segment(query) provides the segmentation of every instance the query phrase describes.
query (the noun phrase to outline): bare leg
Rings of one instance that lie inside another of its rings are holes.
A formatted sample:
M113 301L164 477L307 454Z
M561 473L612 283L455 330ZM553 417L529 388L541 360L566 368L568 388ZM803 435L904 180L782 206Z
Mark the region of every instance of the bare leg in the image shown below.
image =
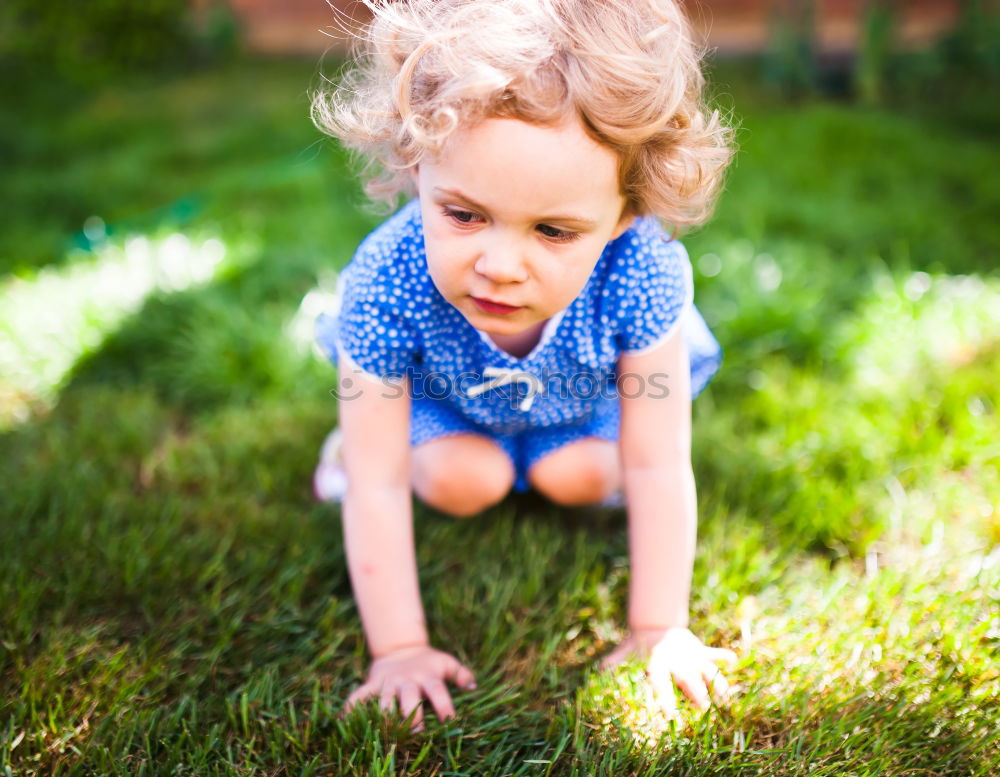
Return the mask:
M594 437L588 437L563 446L538 460L529 470L528 478L533 487L555 503L566 506L576 506L599 503L619 489L621 485L621 475L617 442Z
M515 480L514 467L508 456L496 443L484 436L475 434L460 434L440 437L415 447L412 452L412 486L418 497L428 505L456 517L472 516L501 501L510 490Z

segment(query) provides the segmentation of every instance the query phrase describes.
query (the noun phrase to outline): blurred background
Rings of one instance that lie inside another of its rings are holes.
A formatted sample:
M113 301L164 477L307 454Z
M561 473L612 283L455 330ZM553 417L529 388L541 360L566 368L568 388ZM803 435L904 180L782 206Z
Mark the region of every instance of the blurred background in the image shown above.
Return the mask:
M311 350L312 323L357 244L383 217L367 207L350 158L309 123L309 95L337 80L348 28L365 17L359 3L316 0L6 0L0 6L0 689L12 724L0 732L0 766L112 773L137 754L204 774L193 752L285 768L313 757L308 744L295 749L271 721L302 733L285 703L319 688L335 702L359 673L364 652L332 514L312 503L309 483L319 444L336 419L332 370ZM881 695L842 731L871 731L889 751L880 773L972 774L997 755L996 595L1000 565L1000 414L1000 16L995 0L703 0L686 4L707 47L712 100L736 128L738 152L713 221L684 237L695 269L698 305L726 350L723 370L695 404L695 459L702 527L693 606L696 619L722 642L749 648L751 631L792 636L772 649L800 662L764 661L746 682L798 682L803 706L842 703L838 690L801 673L825 649L842 690L876 687L868 670L889 672L880 694L908 688L900 703ZM559 635L550 622L578 623L561 666L578 667L604 645L623 606L625 549L620 524L590 526L578 544L566 519L517 522L502 511L488 527L425 522L436 623L453 625L481 659L503 641L478 646L478 606L446 598L455 570L439 558L467 558L468 591L513 579L512 591L492 594L498 613L550 571L545 590L572 590L580 599L555 616L519 604L523 628ZM793 714L762 702L745 714L780 734L758 740L768 753L840 716ZM941 733L956 736L957 761L910 748ZM873 664L866 634L908 674ZM548 683L527 661L504 670L528 683ZM905 700L933 686L935 701L914 712ZM526 737L545 739L547 728L519 720ZM595 570L613 582L576 586ZM744 738L738 720L719 741ZM510 632L510 651L520 651L525 633ZM829 774L855 770L832 757ZM84 736L101 747L73 751Z
M789 24L812 38L819 51L843 55L856 50L865 32L866 16L876 9L883 14L891 11L896 15L894 37L901 46L912 48L926 46L955 25L961 12L963 0L913 0L906 2L855 0L832 0L805 2L801 0L689 0L685 5L700 34L708 45L728 54L760 52L769 46L773 25ZM316 52L327 46L310 31L330 25L330 8L349 20L362 21L368 18L367 8L355 0L334 0L327 5L307 0L233 0L230 5L244 25L248 42L256 50L285 53ZM195 6L206 7L206 0L200 0Z

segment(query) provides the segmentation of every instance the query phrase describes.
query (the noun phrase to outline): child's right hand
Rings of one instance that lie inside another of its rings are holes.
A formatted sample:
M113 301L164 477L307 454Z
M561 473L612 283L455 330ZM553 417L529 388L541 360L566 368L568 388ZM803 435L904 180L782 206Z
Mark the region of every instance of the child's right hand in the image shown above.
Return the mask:
M394 711L398 697L400 714L405 718L413 712L412 727L415 732L423 729L422 698L427 697L440 721L456 715L444 680L450 680L462 689L470 690L476 687L473 672L453 656L425 645L401 648L376 659L371 664L366 681L352 692L345 702L344 714L348 713L355 705L368 698L379 695L381 709L387 713Z

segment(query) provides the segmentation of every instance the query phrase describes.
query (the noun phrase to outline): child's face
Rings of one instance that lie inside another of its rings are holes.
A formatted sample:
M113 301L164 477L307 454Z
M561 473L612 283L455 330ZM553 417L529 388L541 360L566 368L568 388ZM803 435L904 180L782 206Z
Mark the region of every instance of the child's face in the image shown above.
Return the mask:
M614 152L591 139L575 117L555 126L538 126L514 119L488 119L473 127L455 131L439 154L422 162L415 174L422 215L429 272L438 290L476 328L490 334L511 335L528 329L567 307L582 290L608 241L620 235L631 222L618 186L618 159ZM490 306L490 301L510 308Z

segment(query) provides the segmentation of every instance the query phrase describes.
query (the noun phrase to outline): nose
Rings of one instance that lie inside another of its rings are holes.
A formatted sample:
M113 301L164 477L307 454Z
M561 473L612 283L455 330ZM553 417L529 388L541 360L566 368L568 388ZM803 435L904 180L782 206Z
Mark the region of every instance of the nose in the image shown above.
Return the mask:
M514 240L501 238L486 242L481 248L478 258L474 266L475 271L484 277L497 284L520 283L528 279L527 265L522 249Z
M508 231L497 229L482 233L482 241L479 246L479 255L474 266L477 273L495 284L518 283L528 280L528 265L523 245Z

